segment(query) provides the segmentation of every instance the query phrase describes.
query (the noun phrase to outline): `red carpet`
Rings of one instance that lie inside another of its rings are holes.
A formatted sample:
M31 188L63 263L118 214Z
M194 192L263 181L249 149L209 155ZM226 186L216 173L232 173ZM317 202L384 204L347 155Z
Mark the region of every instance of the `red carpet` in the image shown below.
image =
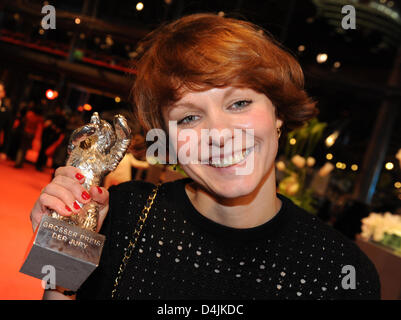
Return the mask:
M29 300L32 299L42 299L43 291L40 280L30 277L18 272L21 266L29 243L31 240L33 233L29 217L32 206L38 197L43 187L50 182L51 176L50 171L42 172L37 172L32 164L24 164L24 168L20 169L13 168L13 161L0 161L0 257L1 261L0 266L0 300L21 299Z

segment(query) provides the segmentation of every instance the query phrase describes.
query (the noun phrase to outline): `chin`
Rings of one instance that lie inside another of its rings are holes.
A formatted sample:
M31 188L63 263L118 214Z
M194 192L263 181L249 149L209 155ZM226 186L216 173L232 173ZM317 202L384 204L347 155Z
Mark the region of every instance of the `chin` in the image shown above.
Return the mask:
M257 180L244 177L236 180L238 181L232 183L228 183L224 181L220 181L216 180L208 186L213 193L220 198L231 199L247 196L253 193L258 186Z

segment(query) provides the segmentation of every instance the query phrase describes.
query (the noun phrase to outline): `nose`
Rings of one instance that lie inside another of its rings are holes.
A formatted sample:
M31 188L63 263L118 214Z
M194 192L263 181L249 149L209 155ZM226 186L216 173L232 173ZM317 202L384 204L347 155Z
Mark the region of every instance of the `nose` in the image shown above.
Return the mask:
M214 146L219 148L223 148L226 143L232 139L233 135L233 131L232 124L227 114L224 114L224 112L217 111L212 113L207 121L206 128L209 133L209 139L206 143L210 146Z

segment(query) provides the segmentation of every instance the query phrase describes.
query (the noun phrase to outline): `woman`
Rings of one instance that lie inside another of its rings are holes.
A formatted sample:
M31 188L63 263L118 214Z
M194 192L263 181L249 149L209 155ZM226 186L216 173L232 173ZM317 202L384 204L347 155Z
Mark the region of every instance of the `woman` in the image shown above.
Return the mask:
M91 187L90 196L102 206L98 227L107 239L99 267L77 292L77 299L242 299L378 299L380 286L375 268L357 246L276 192L274 164L282 128L295 128L317 114L315 104L303 90L303 74L297 62L271 38L250 23L208 14L197 14L184 17L152 32L142 44L143 54L138 62L137 76L133 90L137 116L146 131L155 128L166 129L172 121L177 129L169 132L175 155L185 153L187 140L177 139L184 130L199 138L195 143L191 140L191 150L199 151L198 162L183 162L178 156L178 162L189 178L163 184L159 188L141 233L136 242L132 235L145 204L154 187L149 183L133 181L106 189ZM84 178L76 168L62 167L57 170L55 179L44 189L31 214L34 229L49 207L64 215L69 215L75 210L73 204L75 200L85 203L89 201L81 184ZM216 129L225 134L209 136L206 145L218 152L205 158L201 149L202 131ZM228 154L223 147L233 142L235 130L245 134ZM131 240L135 245L131 257L123 264L122 259ZM64 297L58 290L47 291L44 298L53 299ZM357 277L349 280L348 268L354 268ZM238 174L238 170L250 166L248 174ZM252 144L243 145L250 131ZM118 272L121 264L123 272Z
M34 105L32 109L27 111L25 116L22 121L22 131L21 142L19 148L17 152L16 159L14 167L17 168L22 168L25 161L25 157L27 152L32 146L35 136L38 130L42 130L43 125L44 121L42 114L42 109L39 107Z

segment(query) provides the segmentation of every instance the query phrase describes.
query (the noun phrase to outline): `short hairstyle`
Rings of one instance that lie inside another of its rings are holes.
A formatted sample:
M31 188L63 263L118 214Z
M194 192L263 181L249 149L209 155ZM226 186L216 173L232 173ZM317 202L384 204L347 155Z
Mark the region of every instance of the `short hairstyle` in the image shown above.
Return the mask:
M271 36L256 25L246 21L205 13L188 15L167 24L161 26L148 34L138 46L140 54L136 67L137 72L132 91L134 102L134 112L145 131L154 128L167 128L167 124L163 123L162 109L175 103L188 91L201 91L217 87L222 88L228 86L252 89L267 96L276 108L277 115L288 129L293 129L319 114L315 103L304 90L304 78L302 70L296 59Z

